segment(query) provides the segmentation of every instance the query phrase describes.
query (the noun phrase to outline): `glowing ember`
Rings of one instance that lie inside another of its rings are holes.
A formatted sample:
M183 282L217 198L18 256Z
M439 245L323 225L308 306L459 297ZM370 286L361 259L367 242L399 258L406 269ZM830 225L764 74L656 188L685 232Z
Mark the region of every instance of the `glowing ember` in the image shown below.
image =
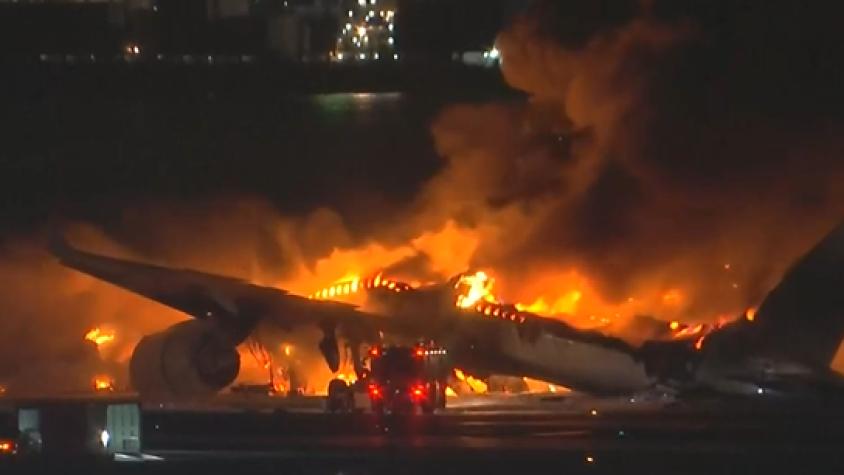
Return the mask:
M706 335L701 335L696 341L694 345L695 350L699 351L702 349L703 345Z
M673 331L675 331L679 329L680 325L681 324L677 321L671 321L669 324L669 328Z
M100 392L107 391L114 391L114 379L107 375L96 375L93 380L93 386L95 390Z
M293 350L293 346L289 344L285 344L283 345L282 346L282 351L284 355L288 357L292 355Z
M111 331L104 330L99 327L95 327L86 333L85 340L91 341L95 343L98 347L104 344L112 342L115 338L115 333Z

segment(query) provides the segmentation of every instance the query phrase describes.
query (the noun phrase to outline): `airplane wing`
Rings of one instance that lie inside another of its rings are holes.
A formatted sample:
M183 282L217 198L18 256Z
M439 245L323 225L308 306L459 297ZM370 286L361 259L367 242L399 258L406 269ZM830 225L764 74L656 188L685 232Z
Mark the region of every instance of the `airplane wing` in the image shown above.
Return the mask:
M308 325L316 325L326 331L332 331L337 326L343 334L364 338L376 334L379 327L388 322L379 316L362 312L355 306L339 302L310 300L278 288L256 285L240 279L183 269L176 269L99 255L76 249L60 237L51 240L50 250L64 265L165 305L198 319L211 321L225 329L234 340L241 341L249 334L258 320L269 319L284 328Z

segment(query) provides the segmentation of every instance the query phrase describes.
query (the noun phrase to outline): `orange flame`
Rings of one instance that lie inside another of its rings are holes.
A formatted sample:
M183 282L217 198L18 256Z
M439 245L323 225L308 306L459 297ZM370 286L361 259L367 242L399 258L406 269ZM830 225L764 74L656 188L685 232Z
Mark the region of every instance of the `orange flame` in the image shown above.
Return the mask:
M456 290L464 286L464 291L457 296L456 305L461 308L470 308L480 302L496 303L497 301L492 292L494 285L494 279L491 279L484 271L479 271L472 275L465 275L461 276L455 286Z
M349 280L341 280L330 286L313 293L308 296L309 299L325 300L344 297L357 294L362 290L381 289L386 289L397 293L409 290L413 288L408 284L394 280L384 278L382 273L377 273L374 278L361 279L360 277L354 276Z
M745 317L748 322L754 322L755 320L757 309L754 307L752 307L747 309L745 313Z
M114 331L110 331L104 330L99 327L95 327L86 333L85 340L94 342L98 347L104 344L114 341L115 337Z
M455 368L454 373L458 380L466 383L472 391L476 393L483 394L488 391L488 385L483 381L475 378L471 376L465 374L461 369Z
M349 372L345 373L341 372L336 375L336 378L350 384L354 384L357 380L357 375L353 372Z
M684 338L700 334L705 328L705 324L696 324L698 325L688 326L678 331L674 334L674 338Z
M93 378L93 386L95 390L99 392L104 391L114 391L114 379L107 375L98 375Z
M555 300L550 304L545 301L542 297L539 298L531 304L527 305L517 304L517 307L521 310L539 314L556 315L565 314L569 315L575 313L578 305L583 295L580 290L575 289L568 292Z

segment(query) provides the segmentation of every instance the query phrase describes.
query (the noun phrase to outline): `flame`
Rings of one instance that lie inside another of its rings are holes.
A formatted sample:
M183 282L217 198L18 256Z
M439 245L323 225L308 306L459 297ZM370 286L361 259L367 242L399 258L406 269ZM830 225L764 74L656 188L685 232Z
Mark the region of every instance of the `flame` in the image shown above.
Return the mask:
M330 286L319 290L309 295L309 299L323 300L351 296L357 294L362 290L385 289L398 293L403 291L412 290L412 285L383 277L383 273L378 272L374 277L365 279L355 276L347 280L341 280Z
M465 287L465 291L457 296L456 305L461 308L469 308L482 301L492 303L498 302L492 293L494 285L494 279L491 279L484 271L479 271L472 275L465 275L461 276L455 286L456 290Z
M108 331L104 330L99 327L95 327L86 333L85 340L94 342L98 347L104 344L114 341L115 337L114 331Z
M679 330L680 324L678 321L674 320L669 323L669 328L673 331Z
M517 304L517 309L539 314L554 315L558 315L562 314L569 315L574 314L577 310L578 303L582 299L583 293L579 290L575 289L566 293L549 304L541 297L536 300L530 305Z
M93 386L96 391L114 391L114 379L107 375L96 375L93 379Z
M454 373L457 379L461 381L466 383L472 391L476 393L483 394L488 391L488 385L483 381L475 378L471 376L465 374L461 369L455 368Z
M448 386L447 386L445 391L445 395L448 397L455 397L459 396L457 394L452 387Z
M700 334L705 328L705 324L699 324L691 326L687 326L681 329L674 334L674 338L685 338Z
M571 389L567 387L549 383L548 382L525 377L521 378L525 383L530 393L543 393L547 392L554 393L567 393L571 392Z
M706 336L707 335L701 335L696 341L694 345L695 350L699 351L702 349Z
M749 322L754 322L755 320L757 309L754 307L749 307L745 312L745 319Z

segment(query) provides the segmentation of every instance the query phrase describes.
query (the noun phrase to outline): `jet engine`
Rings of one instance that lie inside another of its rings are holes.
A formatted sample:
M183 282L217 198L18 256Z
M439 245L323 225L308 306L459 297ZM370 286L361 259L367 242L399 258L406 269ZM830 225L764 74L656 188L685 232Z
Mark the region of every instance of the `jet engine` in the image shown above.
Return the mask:
M130 363L130 380L135 390L144 397L180 398L208 396L217 392L233 382L238 374L240 367L240 358L234 344L222 335L216 327L206 322L195 320L189 320L175 325L164 331L146 336L138 343L133 352Z

